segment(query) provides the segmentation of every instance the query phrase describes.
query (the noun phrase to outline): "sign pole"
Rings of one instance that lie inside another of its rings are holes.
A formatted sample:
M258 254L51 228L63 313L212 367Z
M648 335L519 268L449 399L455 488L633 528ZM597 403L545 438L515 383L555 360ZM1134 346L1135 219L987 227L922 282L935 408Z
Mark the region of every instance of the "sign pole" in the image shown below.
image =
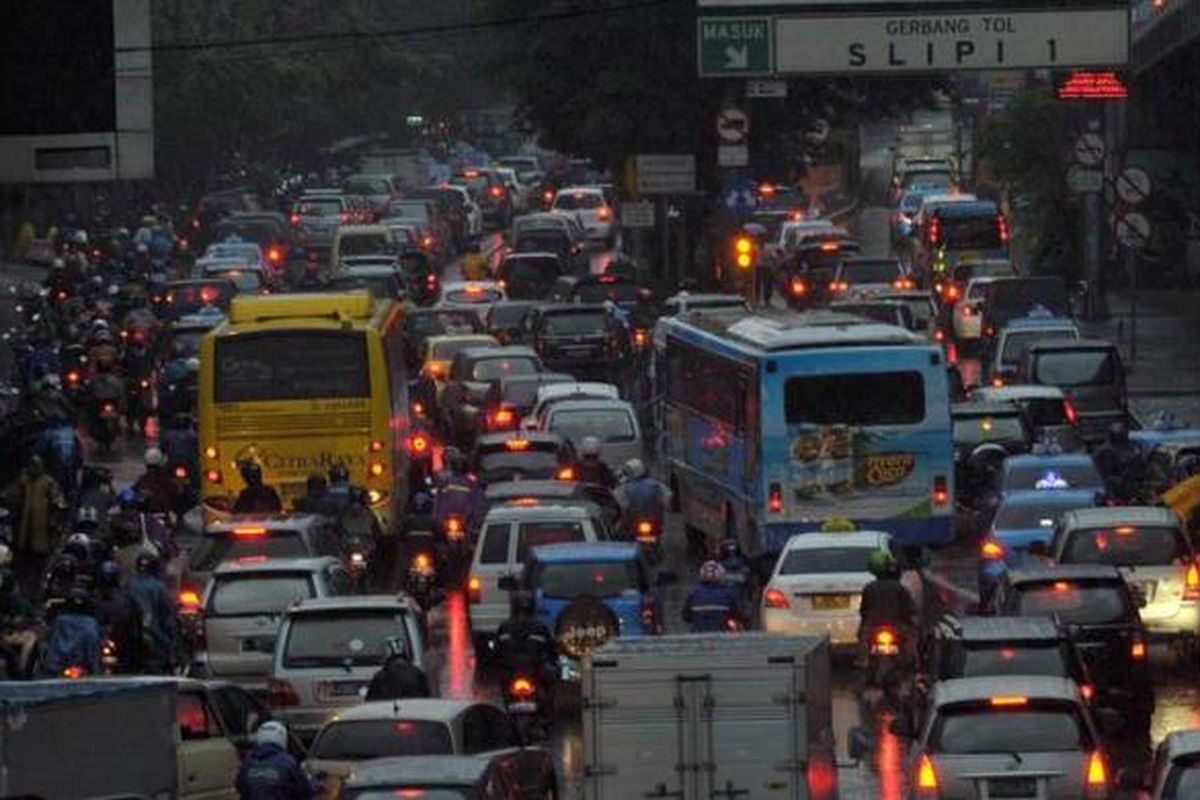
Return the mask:
M661 239L660 259L662 279L669 288L674 286L671 275L672 267L670 260L669 205L667 196L661 196L657 198L659 226Z
M1130 343L1129 358L1131 365L1137 361L1137 327L1138 317L1137 310L1139 262L1137 249L1130 247L1126 247L1126 266L1130 280Z

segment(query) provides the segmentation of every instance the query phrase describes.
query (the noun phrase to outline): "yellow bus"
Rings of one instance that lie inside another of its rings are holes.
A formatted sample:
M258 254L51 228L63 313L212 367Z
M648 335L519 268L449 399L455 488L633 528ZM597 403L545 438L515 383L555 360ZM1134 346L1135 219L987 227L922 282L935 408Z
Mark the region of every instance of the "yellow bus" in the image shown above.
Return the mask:
M260 463L266 483L277 489L287 509L305 492L306 478L342 462L348 467L352 484L365 488L384 531L400 516L407 500L409 416L403 342L403 307L391 301L376 301L365 290L346 293L289 294L235 297L226 320L202 339L199 394L202 500L207 521L228 516L243 485L238 466L247 459Z

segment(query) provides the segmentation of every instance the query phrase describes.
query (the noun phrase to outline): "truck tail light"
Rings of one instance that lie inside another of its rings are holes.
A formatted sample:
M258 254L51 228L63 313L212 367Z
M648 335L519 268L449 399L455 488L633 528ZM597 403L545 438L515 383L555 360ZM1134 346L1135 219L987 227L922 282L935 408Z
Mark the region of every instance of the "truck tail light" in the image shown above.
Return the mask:
M783 512L783 506L781 485L778 483L772 483L769 488L768 509L770 513L777 514Z
M939 475L934 477L932 495L932 501L934 506L945 506L949 504L950 500L950 495L948 487L948 481L945 475Z
M1063 404L1063 409L1068 423L1073 426L1077 425L1079 420L1078 412L1071 401L1067 399L1064 399Z

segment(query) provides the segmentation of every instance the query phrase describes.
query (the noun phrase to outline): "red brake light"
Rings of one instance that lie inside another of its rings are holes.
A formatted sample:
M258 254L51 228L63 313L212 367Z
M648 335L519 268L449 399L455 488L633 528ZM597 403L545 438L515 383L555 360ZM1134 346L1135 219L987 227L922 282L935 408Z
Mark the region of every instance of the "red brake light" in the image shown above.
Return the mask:
M764 594L764 607L774 609L786 609L791 606L785 593L778 589L770 588Z
M820 244L820 250L825 253L837 252L840 248L840 244L835 241L827 241Z
M1095 695L1095 687L1091 684L1085 683L1080 686L1081 695L1085 701L1090 702L1092 701Z
M1200 600L1200 569L1195 562L1188 566L1185 576L1185 586L1183 596L1183 600L1193 601Z
M490 188L489 192L492 196L496 198L500 198L504 196L504 187L497 185L495 185Z
M793 296L801 296L807 294L807 286L803 279L799 277L792 277L789 283L789 287L790 291Z
M1001 242L1007 244L1010 238L1010 234L1007 222L1002 214L997 216L997 222L998 234Z
M934 506L946 506L949 502L950 498L947 478L942 475L934 476L932 498Z
M610 220L612 216L612 212L609 208L605 206L598 209L597 214L597 218L602 221L606 221Z
M268 705L274 708L286 707L299 705L299 698L294 687L288 681L271 678L268 682Z
M940 221L937 216L933 216L930 220L928 231L929 244L936 247L939 243L940 237Z
M1147 656L1147 648L1145 642L1140 639L1134 639L1131 644L1130 651L1130 656L1132 660L1139 661L1144 661Z
M783 509L782 492L780 484L776 483L772 483L769 488L768 507L769 512L776 514L781 513Z
M222 483L222 473L218 470L208 470L205 474L205 478L209 483L218 484Z
M79 372L75 371L70 371L67 375L67 379L68 383L74 384L80 382L80 376Z
M188 475L188 471L186 467L182 465L177 465L174 471L174 475L177 479L182 480L187 479Z
M81 667L77 666L68 666L62 672L62 677L71 680L77 680L83 678L86 674L85 670Z
M1069 424L1074 426L1078 424L1078 412L1070 401L1065 398L1063 402L1065 415Z
M952 284L947 287L946 292L945 292L947 299L953 300L958 298L960 294L960 291L957 285Z
M917 788L920 790L931 790L936 791L938 788L938 782L932 761L927 754L922 754L919 763L917 773Z
M498 408L489 415L490 427L497 428L501 428L511 426L516 420L516 416L513 410L506 408ZM528 446L527 440L524 445Z
M875 631L871 645L872 652L887 655L896 655L899 651L899 645L895 631L887 627L883 627Z
M414 454L422 454L428 451L430 447L429 439L423 434L412 434L409 440L409 450Z
M234 536L241 538L251 538L263 536L267 534L267 529L264 527L243 527L234 529Z
M193 614L198 612L201 604L201 599L200 595L196 590L190 589L182 589L178 596L178 606L181 613L188 614Z
M299 225L301 221L301 216L297 213L292 213L289 218L290 223L293 225Z
M1086 781L1089 788L1106 787L1108 783L1107 767L1102 754L1098 751L1093 751L1090 756L1088 761Z
M283 252L282 248L273 245L268 248L267 253L267 260L273 264L279 264L283 259Z

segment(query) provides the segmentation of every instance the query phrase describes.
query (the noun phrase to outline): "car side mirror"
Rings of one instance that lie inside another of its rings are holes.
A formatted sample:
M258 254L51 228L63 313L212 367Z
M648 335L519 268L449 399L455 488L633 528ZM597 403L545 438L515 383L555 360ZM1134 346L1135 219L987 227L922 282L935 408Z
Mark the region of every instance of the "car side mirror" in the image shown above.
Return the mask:
M499 578L498 583L498 588L502 591L514 591L518 590L518 583L516 577L511 575L506 575Z
M874 740L870 733L862 727L852 727L848 733L848 754L850 759L857 762L870 757L874 750Z

